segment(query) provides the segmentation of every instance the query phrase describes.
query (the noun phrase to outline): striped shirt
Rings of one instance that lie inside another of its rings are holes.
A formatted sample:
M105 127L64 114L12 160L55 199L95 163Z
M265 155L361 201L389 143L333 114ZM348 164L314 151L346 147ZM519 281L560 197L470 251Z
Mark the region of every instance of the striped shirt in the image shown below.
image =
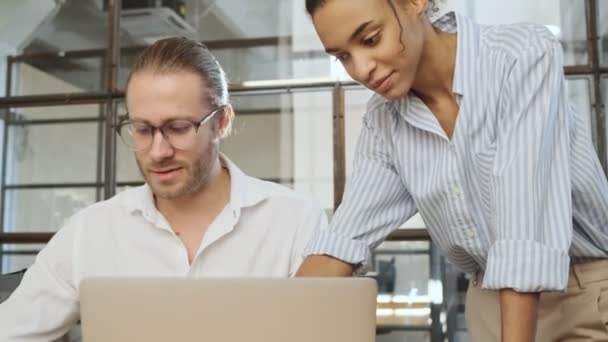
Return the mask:
M432 239L452 262L467 272L484 271L483 287L490 289L512 288L523 293L565 289L570 263L608 257L608 183L600 165L592 142L589 124L569 103L563 71L563 58L561 44L544 26L530 24L482 26L461 15L449 13L433 24L443 31L457 33L457 49L453 88L460 105L453 137L449 139L430 110L412 93L397 101L388 101L376 95L369 101L357 147L352 175L348 179L342 203L336 212L329 228L317 231L306 250L307 255L327 254L353 264L365 266L370 257L370 250L378 245L401 224L417 212L422 215Z

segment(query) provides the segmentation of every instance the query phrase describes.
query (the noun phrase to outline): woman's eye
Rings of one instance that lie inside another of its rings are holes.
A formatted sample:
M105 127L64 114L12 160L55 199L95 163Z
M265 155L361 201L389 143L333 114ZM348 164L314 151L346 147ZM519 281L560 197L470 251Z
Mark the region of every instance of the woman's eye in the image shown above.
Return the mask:
M347 59L348 55L346 54L340 54L335 56L335 59L340 62L344 62Z
M363 40L363 44L366 46L373 46L377 44L379 40L380 36L379 33L377 33L372 36L368 37Z

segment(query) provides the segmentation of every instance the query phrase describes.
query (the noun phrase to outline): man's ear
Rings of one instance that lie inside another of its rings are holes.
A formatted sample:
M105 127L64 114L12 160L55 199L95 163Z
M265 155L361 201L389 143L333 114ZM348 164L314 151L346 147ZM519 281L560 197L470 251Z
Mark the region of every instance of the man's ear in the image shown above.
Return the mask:
M226 104L224 108L221 115L220 119L218 121L218 136L221 138L225 138L230 134L232 126L232 122L234 117L234 112L233 108L230 104Z

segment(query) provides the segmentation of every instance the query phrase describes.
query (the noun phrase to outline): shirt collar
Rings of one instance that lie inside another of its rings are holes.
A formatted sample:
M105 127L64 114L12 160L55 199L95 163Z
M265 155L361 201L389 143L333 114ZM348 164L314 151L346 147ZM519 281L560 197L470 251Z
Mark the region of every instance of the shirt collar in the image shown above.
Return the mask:
M266 187L264 182L258 179L251 177L246 174L224 154L220 154L220 158L222 165L228 169L231 177L231 197L230 201L235 208L244 208L253 206L272 196L275 193L274 188Z
M481 31L479 25L467 17L454 12L449 12L441 17L432 24L443 32L458 33L457 42L456 57L452 90L456 94L464 95L467 79L470 79L470 75L477 62L478 55L480 50Z

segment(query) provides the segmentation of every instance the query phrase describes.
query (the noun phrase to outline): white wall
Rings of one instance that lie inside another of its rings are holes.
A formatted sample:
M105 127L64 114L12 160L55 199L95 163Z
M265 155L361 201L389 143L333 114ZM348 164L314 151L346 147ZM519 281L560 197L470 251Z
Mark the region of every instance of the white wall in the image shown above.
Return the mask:
M440 10L437 14L440 15L445 12L454 10L469 17L482 24L489 24L489 25L514 23L521 22L533 22L546 25L560 25L560 6L568 5L569 1L555 0L539 0L535 1L523 0L513 0L509 1L499 0L438 0L438 6Z

